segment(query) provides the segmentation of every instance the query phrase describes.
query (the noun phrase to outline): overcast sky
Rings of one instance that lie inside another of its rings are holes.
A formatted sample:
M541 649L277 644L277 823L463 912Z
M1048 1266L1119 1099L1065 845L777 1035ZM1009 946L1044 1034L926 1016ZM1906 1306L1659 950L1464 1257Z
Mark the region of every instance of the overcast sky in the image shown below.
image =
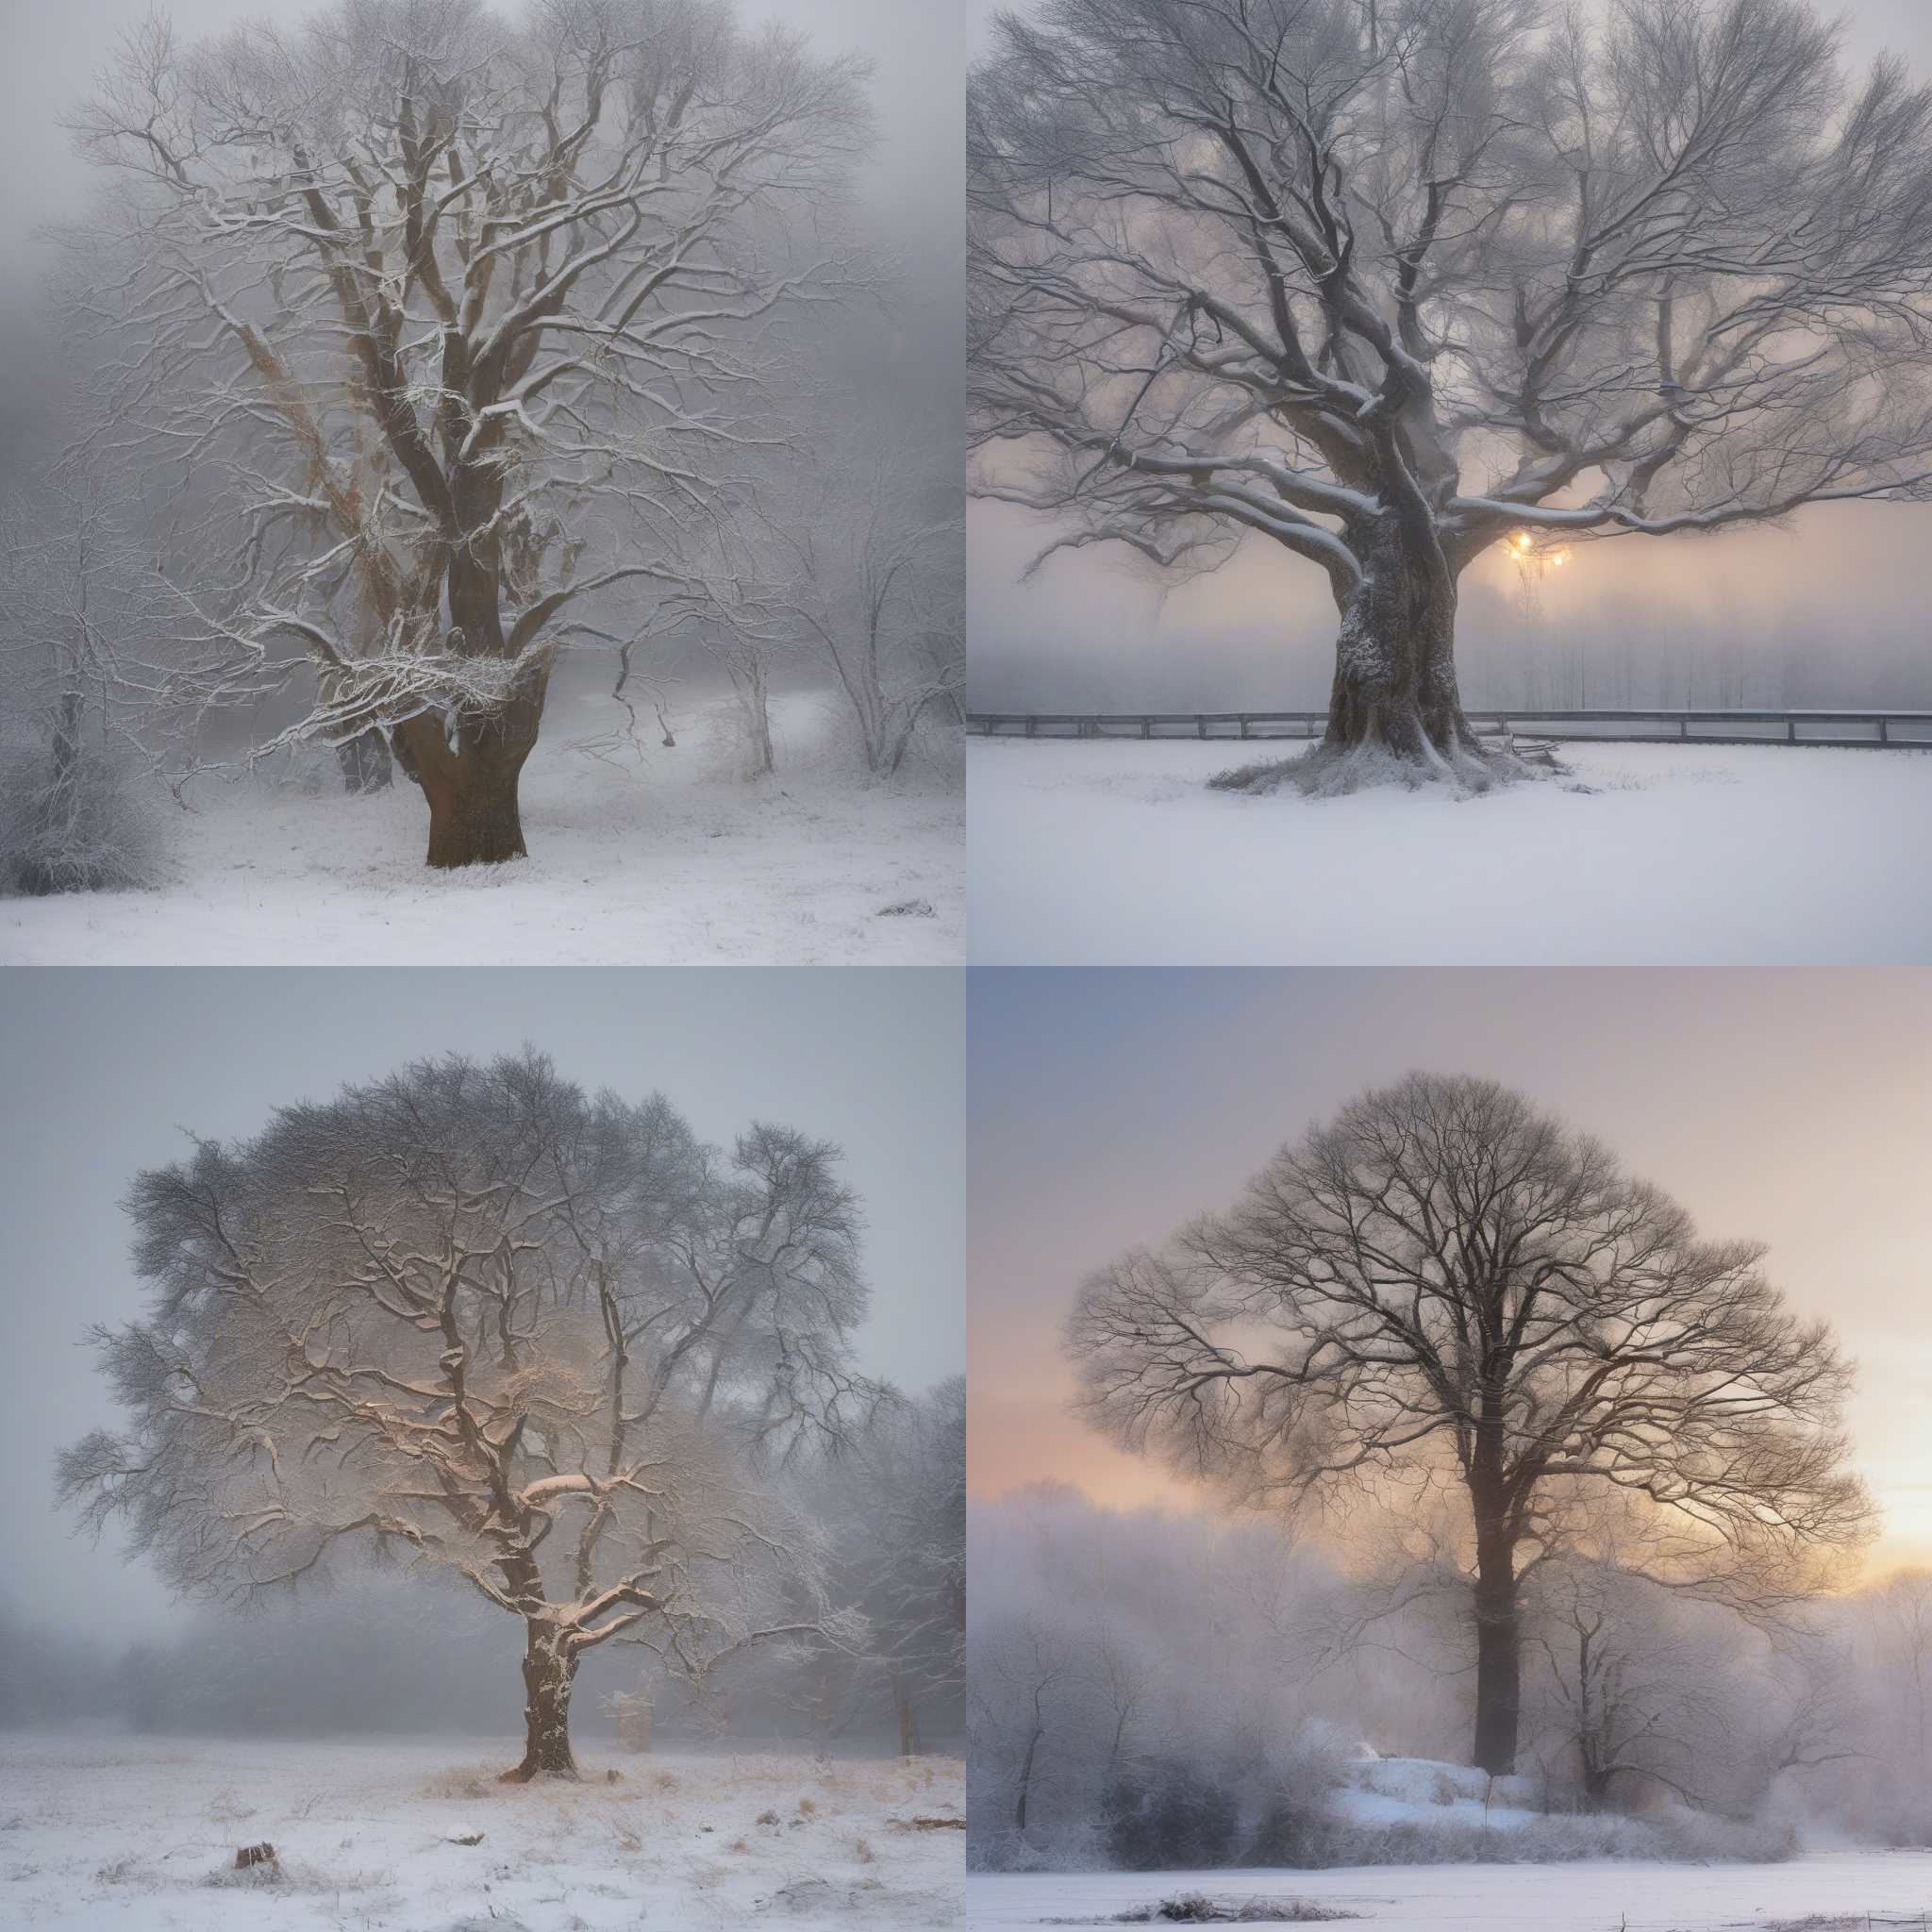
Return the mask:
M226 1140L258 1132L275 1105L327 1098L347 1082L380 1075L413 1058L453 1050L482 1057L533 1043L586 1089L607 1086L634 1100L660 1089L706 1139L725 1141L758 1117L840 1142L867 1219L865 1257L874 1307L859 1345L866 1367L915 1391L959 1372L963 1358L963 974L946 970L11 970L0 976L0 1063L12 1069L0 1137L0 1224L7 1231L0 1349L0 1592L29 1615L87 1619L118 1639L167 1617L166 1594L148 1574L72 1535L51 1507L51 1466L58 1446L115 1418L81 1341L91 1324L133 1318L142 1306L119 1204L137 1170L181 1157L188 1131Z
M26 259L22 248L36 225L78 214L85 206L89 170L70 154L58 117L88 92L119 35L156 9L170 15L184 37L192 39L251 19L297 22L320 10L319 0L0 0L7 58L0 65L0 166L12 188L0 202L0 256L17 275ZM878 147L865 179L869 195L903 233L950 222L954 232L962 232L964 20L952 0L744 0L736 12L747 25L774 20L808 32L824 53L862 53L874 60ZM518 0L498 0L497 10L513 15Z
M917 335L892 350L892 371L903 381L908 365L951 396L961 378L958 362L963 335L941 326L929 311L958 307L963 257L963 145L965 17L953 0L744 0L736 12L747 25L773 21L805 31L824 54L861 53L873 61L876 145L859 183L878 244L899 257L916 310L902 325ZM0 0L0 177L9 185L0 199L0 342L13 335L36 344L36 353L0 357L0 481L8 475L8 444L35 450L60 434L48 410L49 392L36 294L49 258L35 230L83 215L93 189L93 172L73 155L59 118L88 92L121 35L155 9L170 14L184 37L196 38L253 18L296 23L319 10L323 0ZM496 10L513 15L522 0L495 0Z
M1072 1481L1102 1501L1192 1500L1154 1467L1112 1450L1065 1413L1071 1380L1058 1353L1059 1331L1081 1276L1128 1245L1156 1242L1194 1213L1224 1207L1272 1153L1359 1091L1415 1069L1499 1078L1607 1141L1630 1170L1673 1192L1707 1236L1768 1241L1770 1274L1799 1311L1828 1317L1861 1368L1850 1420L1858 1460L1887 1517L1880 1561L1932 1561L1932 1307L1927 1291L1931 1249L1932 974L1923 971L1444 971L975 972L969 993L971 1249L969 1270L970 1450L974 1491L990 1495L1043 1476Z

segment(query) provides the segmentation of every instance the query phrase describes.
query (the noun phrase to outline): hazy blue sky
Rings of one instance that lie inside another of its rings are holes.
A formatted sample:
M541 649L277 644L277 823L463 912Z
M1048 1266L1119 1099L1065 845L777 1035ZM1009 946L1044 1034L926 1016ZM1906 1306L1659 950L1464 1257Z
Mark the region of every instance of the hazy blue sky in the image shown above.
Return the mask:
M1274 1150L1360 1091L1416 1068L1500 1078L1605 1140L1633 1171L1674 1192L1708 1235L1767 1241L1771 1275L1805 1313L1828 1315L1863 1366L1851 1420L1859 1459L1888 1516L1887 1558L1932 1559L1932 1442L1924 1422L1932 1391L1932 974L1922 971L1126 971L975 972L969 993L971 1236L969 1276L970 1443L975 1490L989 1495L1039 1477L1059 1476L1114 1502L1184 1494L1152 1467L1113 1451L1064 1413L1071 1381L1058 1353L1059 1328L1081 1275L1125 1246L1159 1241L1181 1220L1225 1204Z
M115 1417L80 1342L90 1324L131 1318L142 1305L118 1204L136 1170L180 1157L186 1131L225 1139L253 1134L277 1104L327 1097L346 1082L381 1074L412 1058L453 1050L482 1057L533 1042L587 1089L607 1085L634 1099L661 1089L706 1138L724 1141L758 1117L839 1141L867 1217L866 1263L874 1301L860 1348L868 1367L915 1390L959 1372L963 1346L963 974L946 970L12 970L0 974L0 1061L12 1069L0 1137L0 1222L8 1235L0 1307L0 1546L8 1551L0 1591L29 1614L85 1618L121 1637L165 1613L166 1595L147 1573L71 1535L51 1507L51 1461L60 1444Z

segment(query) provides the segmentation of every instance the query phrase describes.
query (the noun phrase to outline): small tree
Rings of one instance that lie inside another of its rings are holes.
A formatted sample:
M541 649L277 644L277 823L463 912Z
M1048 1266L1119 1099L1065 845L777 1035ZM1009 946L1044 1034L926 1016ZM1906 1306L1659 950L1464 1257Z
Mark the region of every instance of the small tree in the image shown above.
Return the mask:
M301 29L261 22L188 49L158 20L130 37L75 125L83 153L115 171L125 203L112 247L78 267L87 311L104 311L118 352L108 365L121 434L192 475L216 471L223 591L175 673L178 698L228 706L310 678L314 702L282 736L342 743L384 728L430 807L428 863L452 867L523 855L517 779L537 738L553 661L602 593L673 587L681 532L733 514L731 477L747 447L775 442L771 398L784 379L774 318L855 285L832 214L845 162L865 138L861 62L818 59L782 32L743 33L708 0L535 0L513 25L469 0L337 0ZM369 640L334 621L342 607L374 620Z
M965 668L964 541L958 483L937 465L890 451L848 465L862 481L773 525L769 541L772 607L787 616L805 650L828 669L847 702L868 771L885 776L899 771L923 722L958 719Z
M1151 1451L1248 1501L1286 1503L1354 1484L1453 1482L1462 1493L1477 1657L1474 1762L1496 1775L1515 1767L1521 1698L1521 1589L1526 1572L1564 1545L1591 1497L1630 1498L1645 1512L1644 1569L1764 1611L1816 1589L1824 1562L1865 1534L1869 1507L1861 1482L1846 1468L1840 1412L1852 1375L1824 1322L1800 1322L1761 1273L1758 1246L1700 1240L1685 1211L1655 1187L1627 1177L1604 1147L1487 1080L1418 1075L1363 1096L1267 1164L1232 1211L1191 1223L1160 1252L1132 1251L1086 1281L1067 1330L1087 1418L1131 1449Z
M1641 1578L1599 1563L1557 1563L1540 1575L1534 1624L1553 1727L1574 1760L1587 1804L1601 1809L1627 1784L1652 1779L1692 1804L1702 1800L1693 1767L1698 1742L1708 1745L1726 1715L1702 1658Z
M3 888L30 894L126 888L148 883L153 840L147 815L131 786L124 663L137 661L165 617L162 589L108 469L99 461L78 460L40 473L0 503L0 708L6 730L6 799L0 803L0 860L9 872Z
M760 1459L859 1425L873 1392L849 1371L848 1340L867 1299L858 1270L858 1211L829 1146L776 1126L754 1126L726 1158L698 1141L666 1101L591 1100L529 1054L481 1065L451 1058L280 1112L258 1138L139 1175L130 1199L139 1272L154 1286L148 1315L93 1338L128 1426L90 1435L60 1457L58 1491L96 1529L114 1519L180 1593L238 1604L296 1588L349 1551L390 1551L460 1578L525 1627L525 1753L509 1778L575 1774L568 1727L572 1684L584 1655L610 1641L646 1643L672 1668L695 1675L746 1645L787 1638L856 1644L863 1633L828 1607L820 1531L781 1501Z
M848 1517L844 1570L851 1597L867 1612L874 1653L889 1687L901 1756L916 1756L920 1740L919 1715L924 1707L956 1707L964 1691L967 1586L965 1551L966 1407L964 1381L954 1377L918 1401L891 1407L858 1445L844 1503Z
M1783 518L1810 502L1923 498L1932 475L1924 302L1932 262L1932 95L1890 58L1852 82L1838 58L1838 27L1795 0L1623 0L1591 10L1537 0L1046 0L996 20L994 51L969 84L970 406L983 492L1044 514L1058 526L1050 548L1117 543L1165 571L1212 569L1250 534L1324 573L1341 618L1325 741L1290 774L1311 790L1441 774L1478 788L1515 766L1470 732L1454 662L1458 579L1484 554L1588 537L1706 531Z
M1905 1735L1906 1754L1923 1782L1932 1768L1932 1570L1911 1569L1899 1572L1868 1593L1867 1606L1894 1722Z

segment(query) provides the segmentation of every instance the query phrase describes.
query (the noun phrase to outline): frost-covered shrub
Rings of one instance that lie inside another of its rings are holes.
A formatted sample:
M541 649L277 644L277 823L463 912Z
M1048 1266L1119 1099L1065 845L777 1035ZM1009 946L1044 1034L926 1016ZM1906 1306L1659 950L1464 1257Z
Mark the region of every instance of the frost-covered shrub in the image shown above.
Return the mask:
M1370 1822L1328 1817L1312 1822L1299 1842L1299 1856L1279 1861L1297 1870L1362 1865L1429 1865L1446 1863L1531 1864L1609 1858L1655 1860L1772 1862L1794 1855L1796 1836L1787 1828L1739 1824L1675 1808L1652 1821L1609 1814L1551 1816L1508 1827L1491 1827L1453 1820Z
M139 776L125 762L94 748L73 748L58 758L51 743L9 742L0 763L0 891L8 895L41 897L63 893L137 889L154 883L158 851L158 813Z
M1241 1840L1241 1806L1232 1784L1201 1766L1174 1757L1159 1757L1118 1775L1104 1800L1110 1861L1121 1869L1147 1871L1205 1869L1236 1862Z

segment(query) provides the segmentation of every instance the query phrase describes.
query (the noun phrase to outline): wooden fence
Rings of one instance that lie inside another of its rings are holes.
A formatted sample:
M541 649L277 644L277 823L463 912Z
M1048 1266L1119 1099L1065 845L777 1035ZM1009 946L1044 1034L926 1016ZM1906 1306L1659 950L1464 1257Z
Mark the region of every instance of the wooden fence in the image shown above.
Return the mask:
M1873 710L1620 709L1472 710L1466 714L1479 735L1515 735L1557 741L1657 741L1703 744L1782 743L1844 747L1932 748L1932 711ZM1252 711L1205 713L1014 714L969 712L968 730L978 736L1069 739L1310 740L1324 734L1326 711Z

